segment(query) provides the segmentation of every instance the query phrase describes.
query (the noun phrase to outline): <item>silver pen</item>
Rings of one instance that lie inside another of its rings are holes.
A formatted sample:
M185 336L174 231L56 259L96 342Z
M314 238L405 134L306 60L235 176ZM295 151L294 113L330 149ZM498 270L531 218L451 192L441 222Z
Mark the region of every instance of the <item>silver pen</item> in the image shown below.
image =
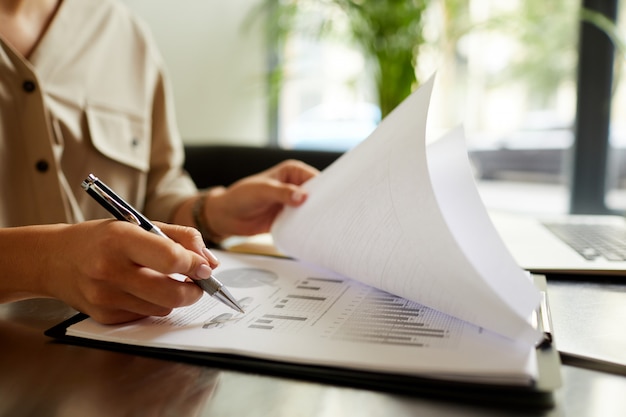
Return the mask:
M129 204L101 181L94 174L90 174L81 184L84 190L119 220L127 221L141 227L145 230L165 238L170 238L143 215ZM226 305L244 314L243 309L222 283L212 276L207 279L197 280L191 280L197 285L210 295L216 298Z

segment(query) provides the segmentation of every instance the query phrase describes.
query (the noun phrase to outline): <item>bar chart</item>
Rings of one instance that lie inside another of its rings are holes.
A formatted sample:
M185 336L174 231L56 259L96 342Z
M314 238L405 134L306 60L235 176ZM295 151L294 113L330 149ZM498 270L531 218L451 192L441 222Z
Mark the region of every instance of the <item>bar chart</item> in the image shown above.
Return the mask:
M422 305L373 288L368 288L363 291L354 308L347 311L342 315L338 326L330 338L359 342L365 342L382 344L409 345L417 347L441 347L455 343L464 324L457 319L431 309Z

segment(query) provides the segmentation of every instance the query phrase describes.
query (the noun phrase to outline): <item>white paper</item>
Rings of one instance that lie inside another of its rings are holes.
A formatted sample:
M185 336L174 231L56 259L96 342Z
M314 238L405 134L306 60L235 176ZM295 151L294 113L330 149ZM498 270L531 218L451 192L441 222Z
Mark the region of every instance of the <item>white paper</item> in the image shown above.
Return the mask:
M530 325L530 318L539 303L539 293L528 276L509 255L488 218L474 185L467 157L462 130L458 129L427 148L425 135L427 114L433 82L432 78L388 116L383 121L370 137L340 158L317 177L305 184L310 196L304 205L296 209L284 209L271 230L275 242L281 251L296 258L423 304L526 344L534 344L542 335Z
M221 262L216 277L225 284L246 310L245 314L235 312L207 295L194 305L176 310L167 317L152 317L128 324L112 326L102 325L88 319L68 328L67 335L134 345L167 348L189 351L229 353L272 360L456 380L515 385L527 385L537 378L537 365L533 348L512 341L442 313L329 272L310 267L293 260L215 251Z

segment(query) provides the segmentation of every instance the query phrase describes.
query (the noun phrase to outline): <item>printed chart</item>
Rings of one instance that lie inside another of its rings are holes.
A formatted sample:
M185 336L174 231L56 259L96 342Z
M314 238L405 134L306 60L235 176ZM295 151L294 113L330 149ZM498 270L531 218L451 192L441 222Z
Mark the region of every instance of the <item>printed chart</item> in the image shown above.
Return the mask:
M214 316L204 323L203 329L217 329L232 325L243 326L253 331L294 334L304 331L316 334L320 337L352 342L410 346L423 348L432 347L440 348L454 344L460 335L465 324L456 319L400 297L346 279L312 276L292 281L280 280L274 272L258 268L242 268L225 271L218 278L227 286L257 291L254 297L247 297L239 300L252 309L244 321L240 315L229 312Z

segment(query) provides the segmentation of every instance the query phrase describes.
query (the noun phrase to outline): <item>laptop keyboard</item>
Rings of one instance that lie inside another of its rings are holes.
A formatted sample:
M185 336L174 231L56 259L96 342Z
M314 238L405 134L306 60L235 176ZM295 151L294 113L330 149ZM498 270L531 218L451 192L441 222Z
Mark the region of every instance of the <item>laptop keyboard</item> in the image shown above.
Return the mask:
M626 260L626 228L613 225L585 224L557 223L544 223L544 226L575 250L586 259L593 260L602 257L610 261L622 261Z

